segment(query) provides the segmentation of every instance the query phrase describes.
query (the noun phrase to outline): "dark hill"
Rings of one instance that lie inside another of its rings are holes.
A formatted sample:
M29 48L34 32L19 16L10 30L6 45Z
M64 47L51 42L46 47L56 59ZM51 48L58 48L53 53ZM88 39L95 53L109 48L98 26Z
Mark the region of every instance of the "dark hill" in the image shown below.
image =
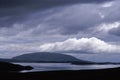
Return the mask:
M91 63L87 61L80 60L72 56L58 53L54 53L44 52L36 52L38 53L33 53L25 54L18 56L12 58L13 60L27 62L74 62L87 63Z

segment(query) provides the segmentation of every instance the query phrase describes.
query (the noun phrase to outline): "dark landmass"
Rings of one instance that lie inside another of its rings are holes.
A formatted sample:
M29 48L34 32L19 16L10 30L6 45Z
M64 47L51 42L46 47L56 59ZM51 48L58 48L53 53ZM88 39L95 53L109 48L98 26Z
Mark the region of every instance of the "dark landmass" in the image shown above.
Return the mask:
M11 59L0 59L0 61L13 62L21 62L26 63L24 62L31 63L72 63L87 64L92 64L93 62L82 60L76 58L72 56L58 53L43 52L36 52L38 53L33 53L25 54L18 56L14 57Z
M59 53L55 53L45 52L37 52L35 53L31 53L25 54L18 56L14 57L11 59L0 59L0 61L9 62L13 62L28 63L70 63L76 65L104 65L107 64L105 65L110 64L119 65L120 63L110 62L93 62L84 60L78 59L72 56Z
M71 62L71 64L76 65L82 65L80 64L85 65L107 65L111 64L116 65L120 65L120 63L118 62L95 62L87 63L75 62Z
M21 73L13 72L7 72L3 73L3 71L0 75L0 80L120 80L120 68L112 68L108 69L104 69L88 70L71 70L55 71L51 71L35 72Z
M16 64L14 64L6 62L0 62L0 72L18 72L24 70L29 70L34 69L30 66L23 66Z
M67 62L74 61L78 61L80 60L72 56L58 53L42 52L37 52L35 53L24 54L22 55L11 58L14 60L25 61L31 61L29 62L33 61L38 62L40 61L43 62L41 61L46 62Z

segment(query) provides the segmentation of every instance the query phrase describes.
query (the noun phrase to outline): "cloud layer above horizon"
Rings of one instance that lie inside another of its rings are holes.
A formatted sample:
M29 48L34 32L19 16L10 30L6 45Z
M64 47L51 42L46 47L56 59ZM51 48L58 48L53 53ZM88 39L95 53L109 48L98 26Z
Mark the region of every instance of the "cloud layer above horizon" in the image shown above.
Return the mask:
M107 43L101 40L94 37L90 38L84 38L78 39L74 38L66 40L62 42L58 42L45 44L40 46L40 51L45 52L43 51L52 52L59 52L74 53L86 53L90 54L95 53L103 54L106 53L120 53L120 45L113 45L109 43Z
M120 42L120 11L120 4L119 6L120 1L118 0L0 0L0 57L7 57L19 55L28 52L48 51L57 52L69 53L73 53L73 52L77 54L82 53L90 54L91 53L96 53L99 57L101 53L106 54L108 53L113 54L119 54Z

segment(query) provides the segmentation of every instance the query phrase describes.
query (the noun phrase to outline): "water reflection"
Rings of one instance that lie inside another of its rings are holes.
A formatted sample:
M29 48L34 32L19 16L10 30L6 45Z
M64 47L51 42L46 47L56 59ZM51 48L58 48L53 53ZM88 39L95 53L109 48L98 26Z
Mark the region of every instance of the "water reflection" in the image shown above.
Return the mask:
M60 70L80 70L93 69L102 69L107 68L120 67L120 65L73 65L69 63L16 63L14 64L19 64L25 66L29 65L30 66L34 67L34 69L29 71L29 72L34 71L47 71ZM27 71L22 71L25 72Z

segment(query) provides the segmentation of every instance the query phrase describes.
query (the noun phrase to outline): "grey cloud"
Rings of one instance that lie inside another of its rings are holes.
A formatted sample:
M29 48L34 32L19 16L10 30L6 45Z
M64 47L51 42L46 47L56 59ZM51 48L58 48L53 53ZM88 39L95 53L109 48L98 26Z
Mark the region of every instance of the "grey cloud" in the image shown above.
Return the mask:
M98 5L91 4L83 5L82 6L78 4L73 6L68 6L59 8L59 7L53 9L52 7L51 9L44 11L39 11L34 13L21 15L17 16L16 15L4 18L4 19L5 20L1 19L1 27L9 27L13 27L12 29L8 29L9 32L7 33L2 34L2 32L0 33L4 36L5 35L15 35L19 34L25 36L41 36L41 34L52 34L73 35L78 33L82 31L83 33L86 32L91 32L93 28L97 25L103 23L101 22L105 22L109 21L106 19L110 17L106 17L105 19L101 19L100 15L98 13L102 10L99 10L100 5L96 4ZM13 24L23 24L24 26L22 27L18 25L14 28L13 26ZM103 13L106 13L106 10L104 10L105 12ZM24 35L22 34L20 33L24 33ZM31 3L32 0L29 2ZM39 27L37 26L42 25ZM93 0L93 1L97 2L94 0ZM98 0L97 0L98 2L100 1ZM6 28L6 32L7 30L7 28ZM70 1L69 3L71 3Z
M98 34L97 32L95 33L100 35L96 37L96 35L91 33L95 32L94 31L94 28L100 24L105 23L117 21L119 20L119 14L118 16L119 10L119 5L116 5L116 7L112 6L111 8L100 8L103 3L100 2L108 1L112 1L110 0L68 0L50 0L38 0L35 1L31 0L16 0L16 2L13 1L12 3L8 1L10 3L6 3L7 0L3 0L4 3L0 3L0 28L0 43L3 43L3 45L6 43L15 45L18 44L24 44L28 43L28 44L32 43L31 46L33 46L36 42L36 44L40 44L52 42L57 42L66 40L70 38L76 37L78 38L85 37L89 37L87 38L93 37L100 38L100 39L104 37L103 41L106 40L106 42L111 39L110 38L113 40L113 43L116 39L112 37L110 33L109 36L109 37L104 36L105 34L106 33L99 32ZM99 14L100 11L106 17L102 18ZM6 51L10 52L10 50L5 49L4 52ZM40 1L44 1L40 3L42 5L38 5ZM86 50L81 50L81 52L86 52ZM23 51L27 51L26 47ZM88 4L81 4L83 3L90 3ZM19 48L20 46L20 49L22 45L21 45L17 47ZM102 4L95 4L97 3L101 3ZM29 48L29 46L27 46L28 50ZM72 52L76 52L78 51L74 51ZM109 38L107 40L106 39L106 38ZM7 47L10 48L11 46ZM62 7L57 7L60 6ZM113 35L113 30L112 33ZM5 46L0 46L3 47Z
M100 12L96 10L100 9L99 8L99 6L90 4L86 5L80 5L78 4L73 6L68 6L60 8L51 9L44 11L37 12L32 14L27 14L29 15L23 16L26 18L27 16L27 20L26 20L23 18L21 18L25 20L21 20L22 22L20 23L21 16L17 16L12 19L10 17L6 22L6 18L3 22L4 25L6 25L6 27L10 26L10 27L14 25L10 25L11 23L15 24L13 23L19 24L23 24L23 27L22 27L19 25L18 25L14 28L8 30L9 32L4 34L8 34L10 35L11 31L14 34L20 34L20 35L24 33L24 37L26 34L26 36L30 35L35 36L40 36L42 34L54 34L71 35L76 34L80 32L81 31L87 32L91 32L91 29L88 29L92 27L93 28L94 26L103 22L103 18L102 20L98 13ZM7 28L5 29L7 30ZM17 17L19 18L16 18Z
M114 28L109 31L110 34L113 35L118 36L119 38L120 34L120 27L116 28Z
M113 4L112 7L106 8L102 7L104 8L101 8L101 13L105 16L104 19L105 22L112 22L119 21L120 19L120 15L119 17L120 11L120 4L119 6L120 1L118 0L114 1L113 0Z
M108 1L113 1L111 0L73 0L75 1L71 0L0 0L0 6L1 12L1 16L6 16L8 13L8 17L10 15L20 14L27 13L30 11L38 10L42 9L49 8L57 6L61 6L66 5L73 4L77 3L75 4L82 3L98 3ZM12 12L13 11L15 12Z
M56 32L61 34L64 35L76 34L81 31L88 31L89 29L89 28L93 27L97 24L102 22L102 19L101 18L96 11L98 7L96 6L86 5L84 6L77 5L70 7L70 6L56 13L54 13L48 17L48 20L44 22L50 27L48 30L52 29L56 29L54 28L59 29ZM90 10L91 8L91 12Z
M0 7L8 8L11 7L23 6L27 6L35 8L34 7L38 8L36 7L41 8L53 6L57 6L67 4L81 3L98 3L108 1L113 1L111 0L73 0L75 1L71 0L0 0Z
M8 24L9 25L10 25L16 22L18 23L22 22L26 20L28 16L27 15L35 12L38 11L54 7L60 6L73 4L84 3L99 3L107 1L112 1L110 0L73 0L75 1L71 0L0 0L0 19L1 17L0 22L1 20L0 26L3 27L4 27ZM5 22L7 22L7 24L6 24Z

